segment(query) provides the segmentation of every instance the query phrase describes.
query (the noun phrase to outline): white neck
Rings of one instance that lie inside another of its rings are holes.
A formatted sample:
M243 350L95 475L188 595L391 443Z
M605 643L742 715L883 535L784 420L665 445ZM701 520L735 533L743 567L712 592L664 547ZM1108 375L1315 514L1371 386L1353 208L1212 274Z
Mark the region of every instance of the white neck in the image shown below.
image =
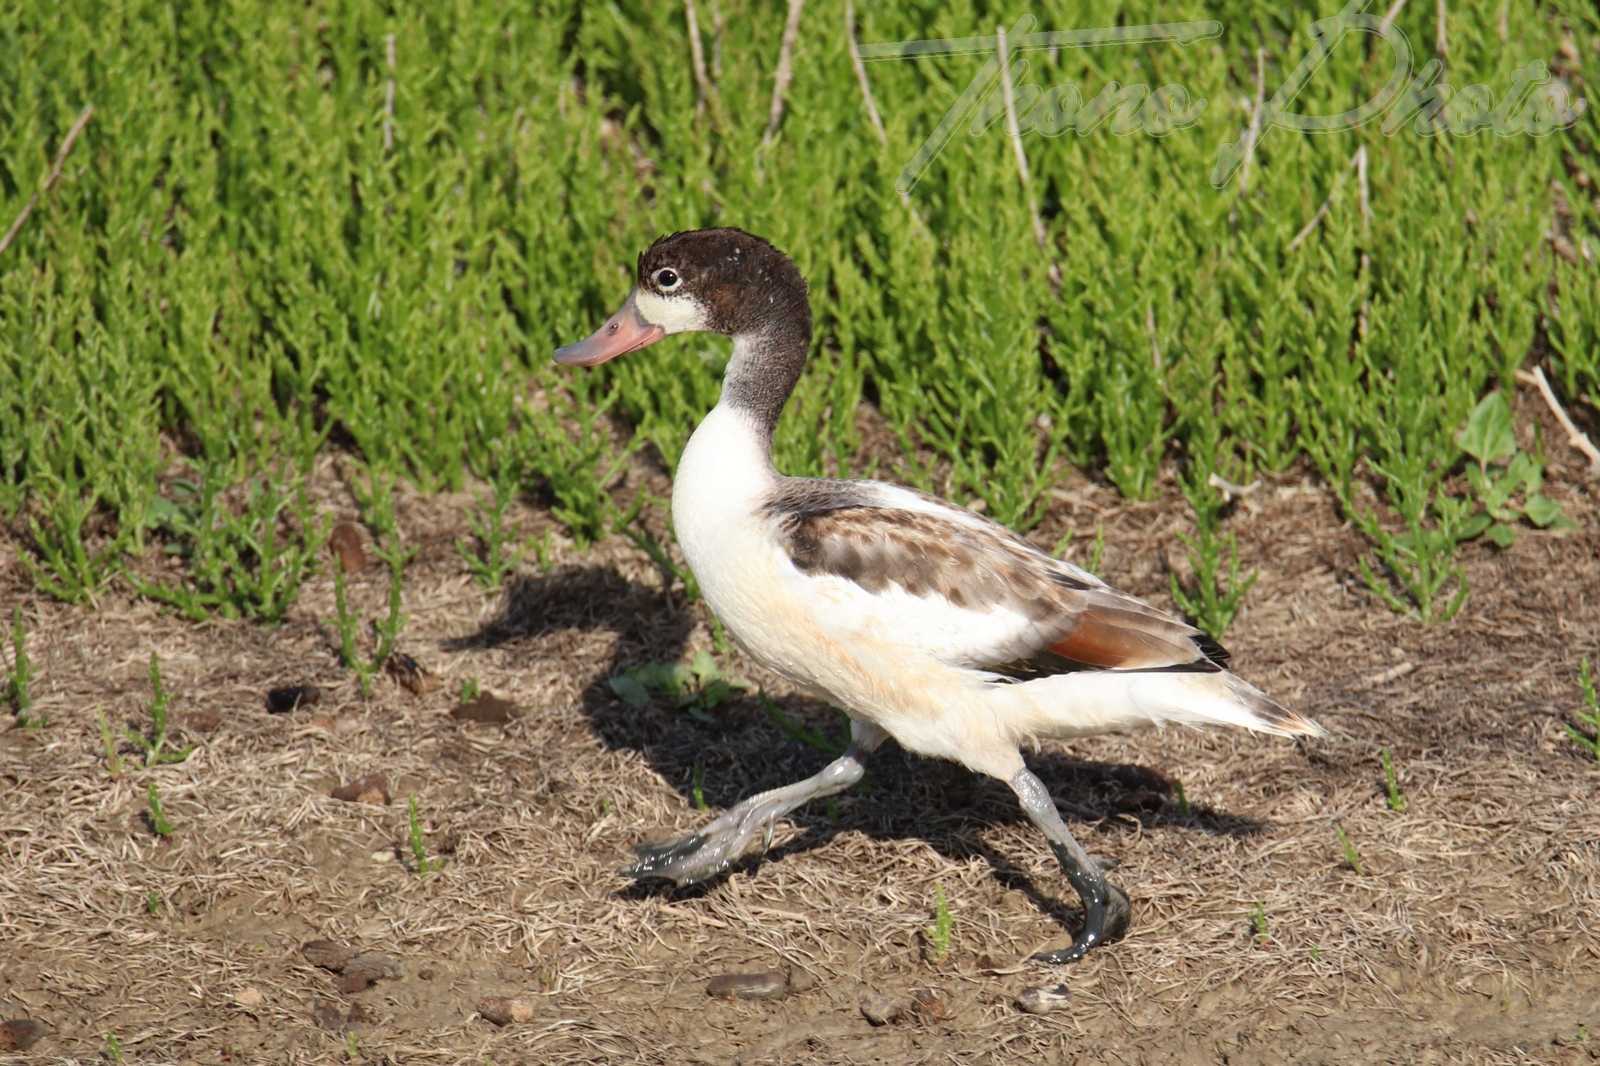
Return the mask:
M674 477L672 503L674 525L692 565L696 565L694 543L708 543L721 525L748 520L778 478L770 458L770 441L752 415L737 406L721 401L702 421L684 449Z

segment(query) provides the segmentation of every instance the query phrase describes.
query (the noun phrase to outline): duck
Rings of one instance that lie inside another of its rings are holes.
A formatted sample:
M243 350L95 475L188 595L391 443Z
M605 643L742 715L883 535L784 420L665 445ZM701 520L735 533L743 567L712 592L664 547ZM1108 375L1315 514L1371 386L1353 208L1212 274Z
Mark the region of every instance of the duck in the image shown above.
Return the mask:
M637 257L632 288L617 310L592 336L554 351L558 365L593 368L681 333L715 333L733 341L718 400L685 445L672 482L671 515L677 541L707 604L743 651L806 694L828 702L849 716L847 749L810 778L750 796L686 837L663 844L640 844L624 875L685 885L718 876L800 805L842 792L862 779L867 758L889 738L913 753L952 761L1008 784L1026 817L1042 833L1083 908L1082 925L1067 946L1034 956L1046 965L1072 962L1127 931L1132 902L1070 833L1044 784L1022 759L1041 742L1168 724L1234 726L1284 737L1321 736L1321 726L1270 698L1231 670L1228 652L1206 633L1124 592L978 513L890 482L787 476L773 465L772 436L811 350L812 320L806 282L791 259L767 240L736 227L677 232L657 239Z

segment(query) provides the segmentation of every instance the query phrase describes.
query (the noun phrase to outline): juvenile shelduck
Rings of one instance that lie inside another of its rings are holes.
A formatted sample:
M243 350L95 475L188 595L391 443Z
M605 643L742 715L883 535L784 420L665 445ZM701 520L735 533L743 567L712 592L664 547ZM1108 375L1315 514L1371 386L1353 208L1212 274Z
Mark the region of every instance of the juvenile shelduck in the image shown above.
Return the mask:
M1067 738L1162 723L1223 723L1285 736L1321 734L1318 725L1281 706L1227 669L1227 653L1206 634L1114 589L1071 563L1052 558L1001 526L971 512L891 483L787 477L775 470L770 454L774 427L807 359L812 326L805 282L792 262L768 242L735 228L682 232L659 239L638 258L634 287L618 311L592 336L555 352L557 363L593 367L677 333L709 330L733 341L719 401L690 438L677 469L671 507L677 538L707 602L749 654L805 690L844 709L852 724L849 749L812 778L749 797L685 840L639 849L630 876L689 883L717 875L776 820L808 801L838 793L861 780L865 758L889 736L913 752L950 759L1009 784L1028 817L1046 837L1085 909L1082 930L1069 946L1038 957L1051 964L1074 960L1126 927L1130 902L1072 837L1041 780L1027 769L1018 749L1040 738Z

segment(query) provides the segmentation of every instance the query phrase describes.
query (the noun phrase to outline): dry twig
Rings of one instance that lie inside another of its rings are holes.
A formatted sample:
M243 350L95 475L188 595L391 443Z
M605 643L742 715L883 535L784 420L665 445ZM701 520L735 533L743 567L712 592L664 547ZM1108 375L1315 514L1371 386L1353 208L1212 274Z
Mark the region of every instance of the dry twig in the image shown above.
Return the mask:
M1380 21L1379 30L1381 34L1388 31L1408 0L1395 0Z
M49 193L60 177L66 160L76 141L92 117L95 108L91 105L84 108L62 141L50 171L41 187L32 194L20 213L0 240L0 254L4 254L43 196Z
M1292 238L1286 250L1291 253L1301 245L1329 212L1333 198L1343 180L1345 171L1341 170L1335 180L1334 187L1305 226ZM1361 199L1364 224L1368 221L1370 209L1366 183L1366 158L1365 147L1361 146L1351 158L1350 165L1357 171L1358 179L1361 184Z
M763 144L769 144L775 136L783 115L786 91L793 78L793 54L805 0L789 0L787 17L774 78L773 92L769 113L769 121L763 139Z
M887 145L887 135L871 89L867 73L855 35L854 9L851 0L846 0L845 9L845 23L849 56L862 94L869 122L873 128L881 144Z
M1030 175L1025 152L1022 144L1009 65L1008 43L1004 26L996 26L996 43L1007 130L1017 165L1019 177L1037 245L1042 251L1048 247L1047 235L1036 204L1031 194ZM1048 269L1052 286L1059 288L1062 279L1059 268L1053 261Z
M1244 148L1244 157L1240 178L1240 194L1248 191L1251 169L1260 131L1261 121L1264 108L1264 49L1259 47L1256 51L1256 88L1250 125L1246 133Z
M1519 370L1516 375L1517 380L1536 387L1550 410L1567 434L1569 445L1585 456L1589 463L1589 473L1591 477L1600 478L1600 451L1574 423L1559 402L1541 368L1536 366L1531 371Z
M396 84L394 74L396 67L396 38L393 33L385 36L385 46L386 62L390 75L386 81L385 92L383 132L383 143L385 154L393 149L394 117Z
M715 92L707 72L704 53L700 36L694 0L684 0L686 20L691 52L691 65L699 92L698 107L708 107Z

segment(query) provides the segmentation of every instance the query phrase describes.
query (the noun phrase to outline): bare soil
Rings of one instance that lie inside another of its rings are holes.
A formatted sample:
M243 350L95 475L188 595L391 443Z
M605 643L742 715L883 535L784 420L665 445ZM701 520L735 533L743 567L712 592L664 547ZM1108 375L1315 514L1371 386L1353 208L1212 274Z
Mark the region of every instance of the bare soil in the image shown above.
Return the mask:
M618 541L585 552L562 546L549 573L526 563L501 593L471 583L452 545L467 533L469 496L403 498L400 527L422 552L407 574L402 650L439 683L408 686L383 675L368 699L337 661L331 577L317 576L283 627L188 623L112 588L91 608L67 608L30 592L18 538L0 539L0 609L22 604L45 727L0 731L0 1019L33 1019L44 1034L18 1061L97 1061L115 1040L126 1062L1173 1063L1576 1063L1600 1060L1600 766L1568 738L1580 655L1600 659L1600 493L1556 460L1552 483L1581 531L1465 550L1472 597L1455 622L1428 626L1391 614L1365 591L1355 566L1363 546L1314 487L1285 480L1248 496L1230 521L1259 580L1226 641L1242 674L1323 722L1332 736L1316 743L1175 729L1048 747L1030 758L1085 846L1112 861L1136 908L1128 937L1073 966L1048 971L1025 961L1032 951L1065 943L1077 919L1074 895L1003 785L886 747L863 786L780 827L767 854L696 890L641 889L616 874L635 842L688 831L719 807L814 771L827 756L789 736L753 693L695 715L663 698L638 708L617 699L606 680L630 665L686 659L714 645L704 608L668 591L646 557ZM1063 490L1038 542L1104 523L1107 578L1163 604L1185 517L1176 501L1134 506L1082 481ZM148 730L148 657L159 653L186 762L146 769L126 742L115 775L98 724ZM718 663L762 686L783 714L830 738L842 720L728 651ZM463 722L452 716L466 678L520 710L509 722ZM714 976L780 970L774 999L710 997ZM366 617L382 614L387 574L375 563L353 575L353 596ZM948 898L955 925L949 954L937 959L929 938L936 888ZM1030 1015L1016 1006L1024 990L1065 984L1065 1009ZM418 874L407 838L412 797L437 873ZM269 689L315 684L319 701L269 714ZM329 461L324 497L331 517L356 517ZM1379 751L1391 751L1406 808L1388 808ZM153 782L175 832L158 837L145 815ZM548 516L522 507L521 532L547 528Z

